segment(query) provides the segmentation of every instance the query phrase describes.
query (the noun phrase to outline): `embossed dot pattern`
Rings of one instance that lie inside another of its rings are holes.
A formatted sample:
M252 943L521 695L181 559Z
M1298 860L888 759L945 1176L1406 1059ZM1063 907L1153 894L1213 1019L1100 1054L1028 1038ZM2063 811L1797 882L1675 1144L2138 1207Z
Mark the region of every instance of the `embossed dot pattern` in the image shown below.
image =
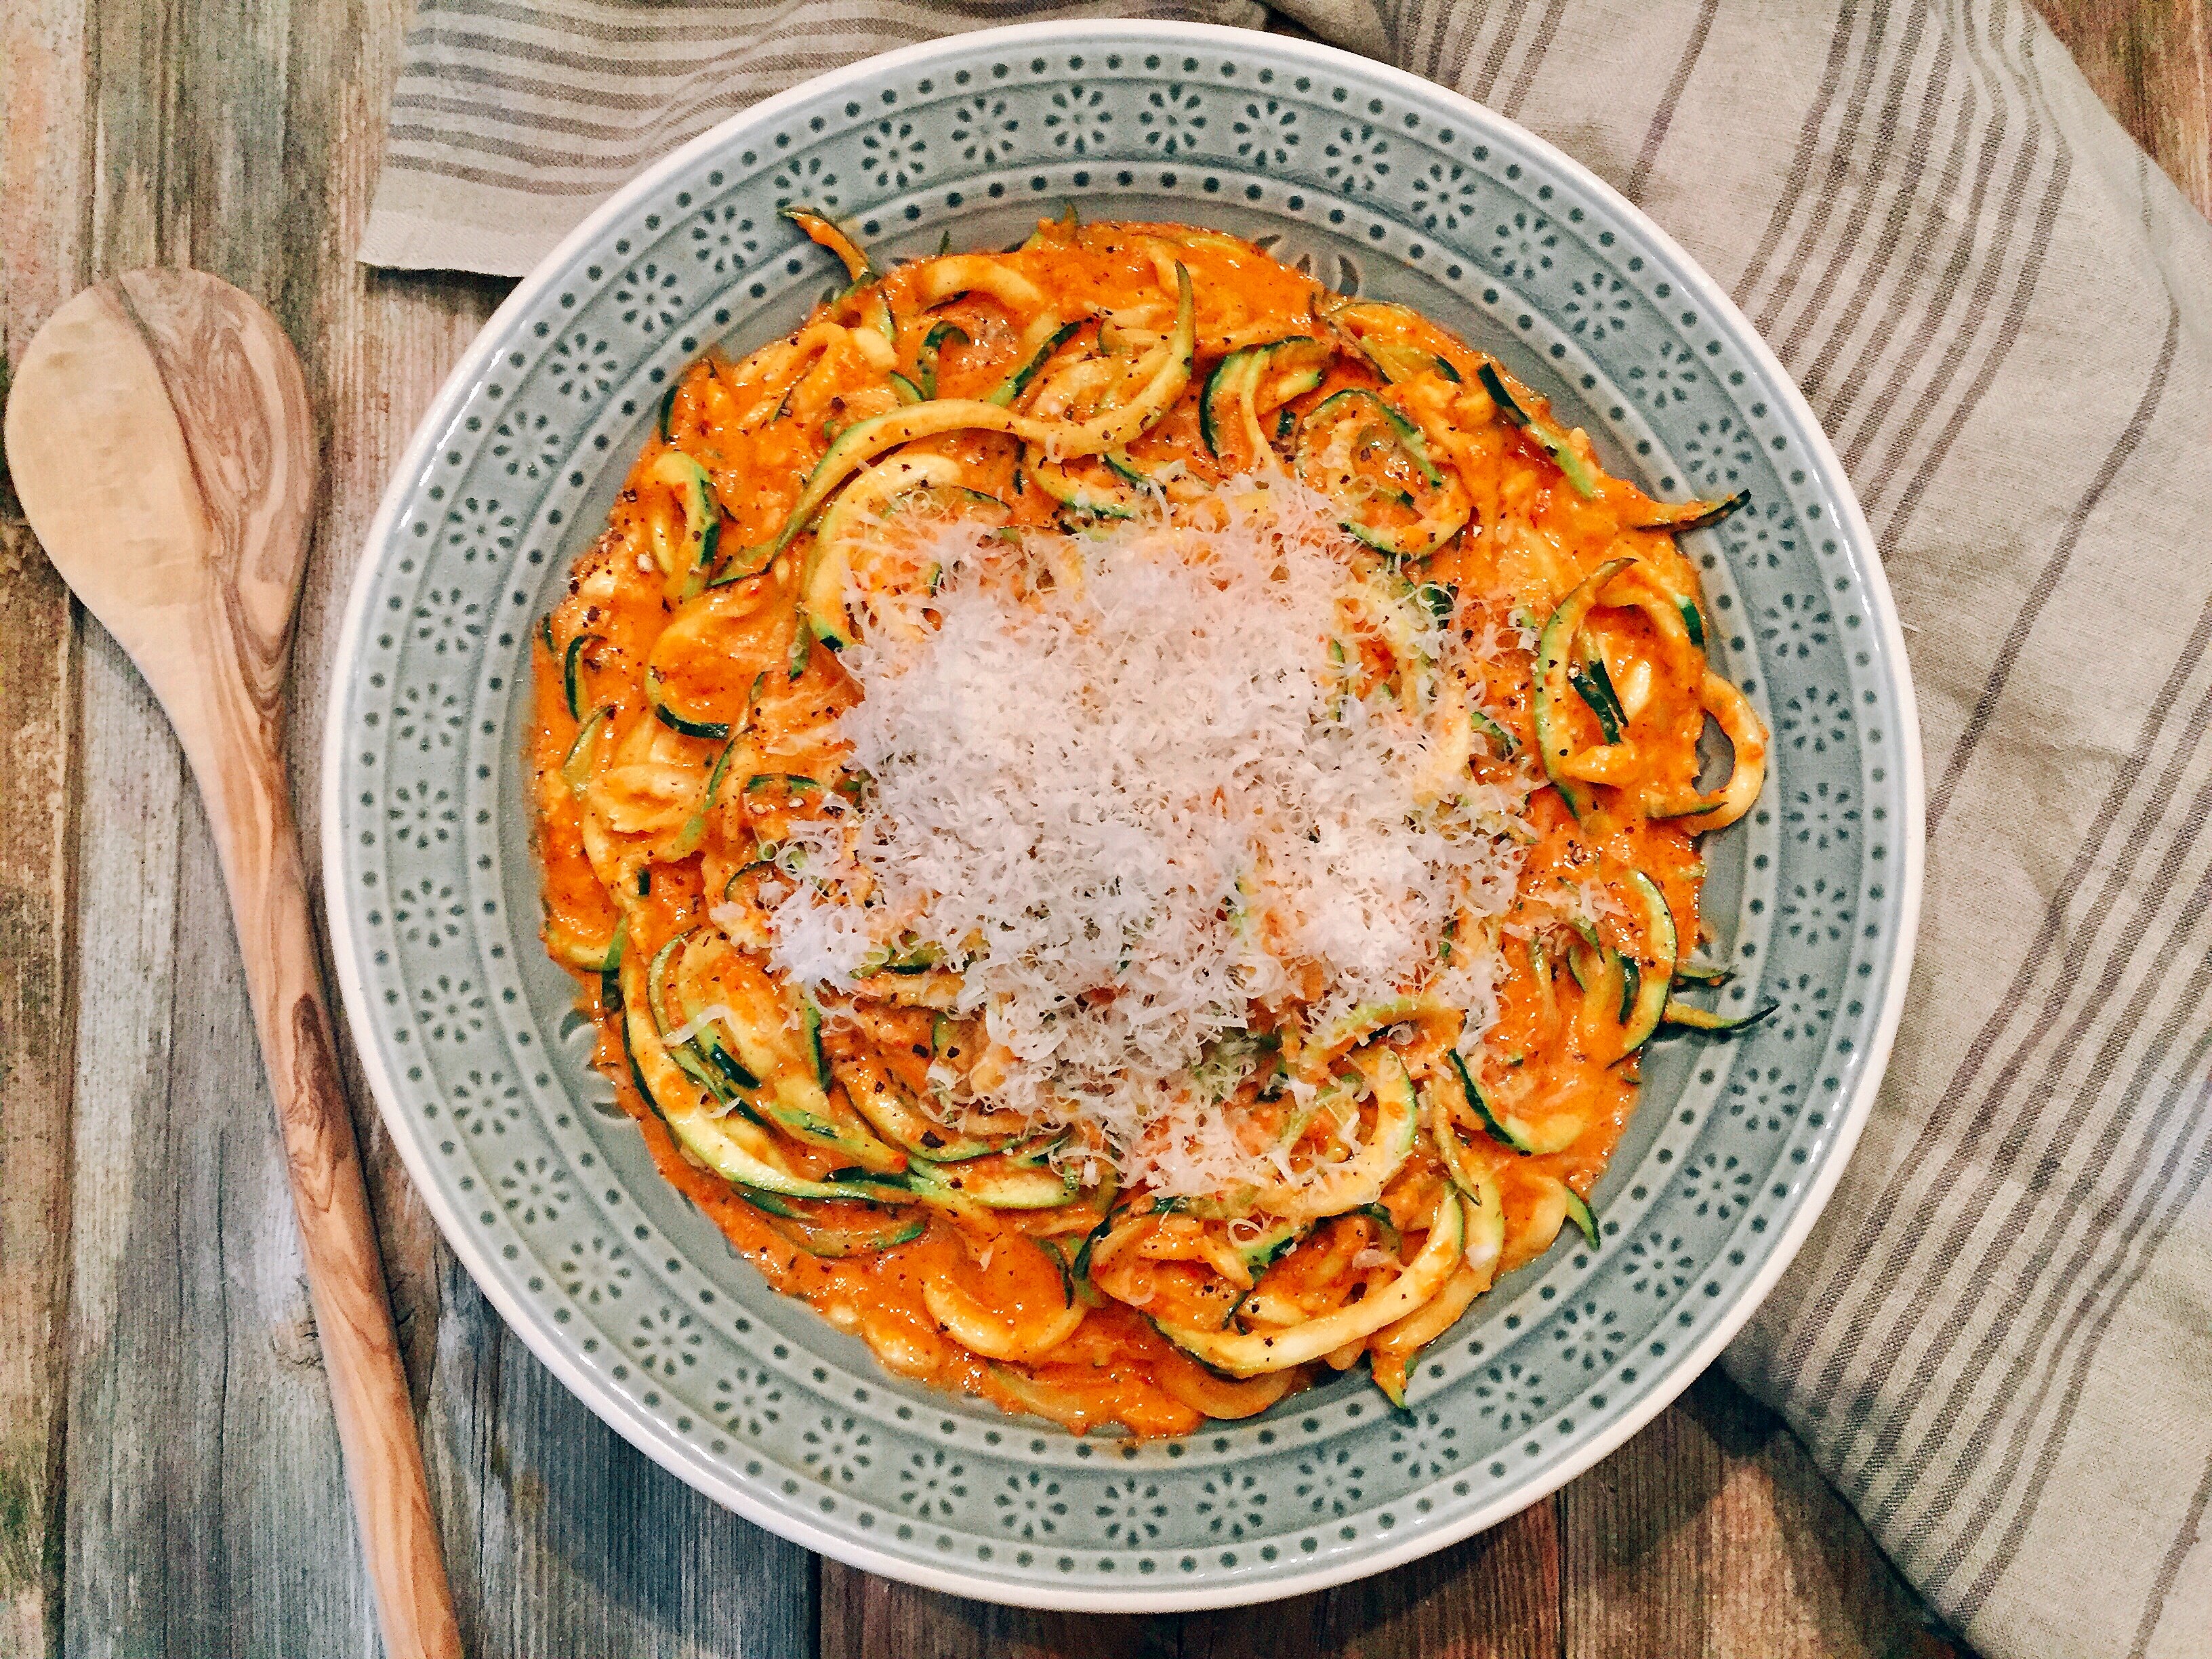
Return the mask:
M588 242L520 292L439 407L388 502L350 623L331 742L330 895L345 915L343 978L392 1127L459 1250L519 1329L619 1428L698 1486L805 1540L896 1573L962 1575L971 1592L1029 1600L1245 1598L1351 1572L1467 1528L1555 1483L1579 1449L1672 1393L1796 1217L1852 1110L1889 982L1902 902L1900 702L1841 482L1814 449L1803 407L1669 249L1600 187L1514 127L1435 89L1291 43L1241 35L1233 58L1171 26L1139 26L1012 51L984 36L945 41L738 121L618 202ZM1498 354L1595 434L1611 463L1668 497L1753 492L1753 508L1684 543L1704 566L1711 641L1774 728L1773 775L1753 817L1711 846L1711 951L1740 970L1721 1007L1781 1006L1740 1042L1662 1045L1636 1122L1597 1194L1602 1245L1564 1243L1486 1297L1422 1362L1404 1413L1353 1376L1172 1445L1081 1439L889 1377L860 1346L766 1289L654 1174L574 1041L566 980L543 960L521 807L519 756L530 629L611 498L671 375L713 343L742 351L788 326L838 280L832 262L775 216L793 198L826 207L893 255L1014 240L1039 214L1177 217L1245 233L1338 288L1409 300Z

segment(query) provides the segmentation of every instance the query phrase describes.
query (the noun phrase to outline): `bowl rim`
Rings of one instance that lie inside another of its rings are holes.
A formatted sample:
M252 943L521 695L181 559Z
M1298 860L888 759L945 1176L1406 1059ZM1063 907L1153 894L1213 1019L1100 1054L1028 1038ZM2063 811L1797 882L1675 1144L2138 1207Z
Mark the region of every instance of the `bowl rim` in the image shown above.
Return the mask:
M1381 1574L1494 1527L1557 1492L1643 1430L1715 1361L1790 1267L1831 1198L1870 1115L1898 1034L1914 958L1925 873L1925 772L1917 700L1899 615L1865 514L1832 442L1792 377L1728 294L1670 234L1595 173L1516 122L1437 82L1326 43L1269 34L1269 48L1326 72L1349 65L1374 83L1425 99L1446 98L1475 126L1504 132L1564 173L1646 240L1686 293L1726 322L1771 383L1825 473L1837 483L1840 532L1860 557L1866 604L1893 676L1900 726L1903 811L1899 907L1891 974L1854 1088L1838 1119L1832 1143L1788 1225L1774 1237L1762 1267L1699 1342L1681 1352L1639 1401L1555 1464L1483 1507L1431 1527L1408 1527L1391 1547L1354 1560L1210 1588L1098 1590L979 1577L831 1535L738 1476L702 1466L659 1437L657 1418L605 1393L509 1290L434 1176L415 1133L399 1130L398 1091L377 1042L354 1042L364 1075L416 1194L479 1291L547 1369L602 1420L654 1462L726 1509L788 1540L861 1570L925 1588L1004 1605L1115 1613L1184 1611L1266 1603ZM532 268L483 325L420 418L362 541L365 554L383 547L444 430L485 375L506 328L553 287L556 273L602 236L606 227L688 164L809 100L948 50L1123 37L1231 50L1254 32L1228 25L1121 18L1024 23L935 37L830 70L726 118L647 167L604 200ZM320 757L321 864L331 952L349 1025L374 1030L375 1008L360 976L351 890L343 876L345 811L341 791L351 666L359 660L379 561L364 556L356 566L333 652Z

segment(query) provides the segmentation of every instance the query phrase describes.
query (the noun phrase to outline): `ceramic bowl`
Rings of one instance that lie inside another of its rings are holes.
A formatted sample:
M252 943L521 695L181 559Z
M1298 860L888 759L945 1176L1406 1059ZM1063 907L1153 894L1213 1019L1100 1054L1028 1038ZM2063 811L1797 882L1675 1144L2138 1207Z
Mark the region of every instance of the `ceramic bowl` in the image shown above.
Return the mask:
M422 1196L488 1297L544 1363L623 1435L688 1482L772 1530L866 1569L988 1600L1129 1611L1262 1601L1383 1570L1493 1523L1558 1487L1649 1420L1717 1354L1788 1263L1837 1180L1877 1085L1904 993L1919 888L1920 763L1905 652L1869 535L1837 459L1802 397L1731 302L1662 232L1584 168L1498 115L1406 74L1305 42L1209 27L1146 23L1030 26L962 35L875 58L775 96L690 143L616 194L520 285L461 362L408 450L371 531L342 636L325 754L325 858L334 947L346 1006L376 1097ZM1423 1361L1402 1413L1357 1373L1173 1443L1085 1437L889 1376L861 1344L768 1289L651 1167L637 1133L586 1066L567 981L541 950L521 768L530 628L603 518L672 375L711 345L741 352L788 329L842 276L776 210L793 200L825 206L891 256L1012 242L1071 200L1085 216L1172 219L1249 234L1341 290L1409 301L1496 355L1592 434L1608 465L1668 498L1752 493L1752 508L1685 542L1702 566L1717 653L1773 729L1771 775L1755 813L1711 842L1708 912L1719 953L1741 971L1722 1006L1778 1000L1779 1013L1738 1041L1659 1043L1634 1122L1595 1195L1602 1243L1572 1237L1496 1287Z

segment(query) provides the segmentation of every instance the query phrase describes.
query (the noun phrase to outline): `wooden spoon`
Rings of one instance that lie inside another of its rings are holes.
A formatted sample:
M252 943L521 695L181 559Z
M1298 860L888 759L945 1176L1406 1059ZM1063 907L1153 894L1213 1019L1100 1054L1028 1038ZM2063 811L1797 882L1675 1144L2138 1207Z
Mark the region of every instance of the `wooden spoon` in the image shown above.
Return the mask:
M396 1659L461 1653L350 1118L340 1085L313 943L309 902L283 758L285 689L295 613L316 489L316 437L298 361L278 324L248 295L199 271L142 270L78 295L41 328L19 366L6 410L5 446L16 489L41 544L78 597L130 654L169 715L202 789L232 902L261 1045L276 1101L322 1352L386 1650Z

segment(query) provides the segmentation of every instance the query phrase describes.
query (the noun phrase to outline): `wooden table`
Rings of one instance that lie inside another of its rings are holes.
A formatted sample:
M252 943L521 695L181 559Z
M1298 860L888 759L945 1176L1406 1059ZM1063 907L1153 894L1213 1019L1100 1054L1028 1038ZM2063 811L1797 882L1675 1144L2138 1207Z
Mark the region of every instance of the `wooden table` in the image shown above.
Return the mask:
M374 1655L376 1648L240 974L204 823L164 721L111 641L73 609L0 482L0 1650L27 1655ZM1946 1653L1885 1561L1786 1430L1713 1371L1633 1442L1556 1497L1485 1536L1376 1581L1255 1612L1138 1620L1028 1615L907 1589L813 1558L713 1507L623 1444L544 1371L476 1293L415 1201L356 1075L351 1080L469 1649L480 1656L746 1656L944 1659L985 1655L1266 1656L1891 1656ZM7 0L0 21L0 343L12 357L60 301L104 274L156 262L210 269L265 298L300 346L324 430L328 480L300 638L295 775L313 845L313 763L330 646L355 551L416 414L508 285L483 278L382 275L354 264L410 0ZM2212 209L2212 30L2204 0L2042 0L2106 99L2200 204Z

